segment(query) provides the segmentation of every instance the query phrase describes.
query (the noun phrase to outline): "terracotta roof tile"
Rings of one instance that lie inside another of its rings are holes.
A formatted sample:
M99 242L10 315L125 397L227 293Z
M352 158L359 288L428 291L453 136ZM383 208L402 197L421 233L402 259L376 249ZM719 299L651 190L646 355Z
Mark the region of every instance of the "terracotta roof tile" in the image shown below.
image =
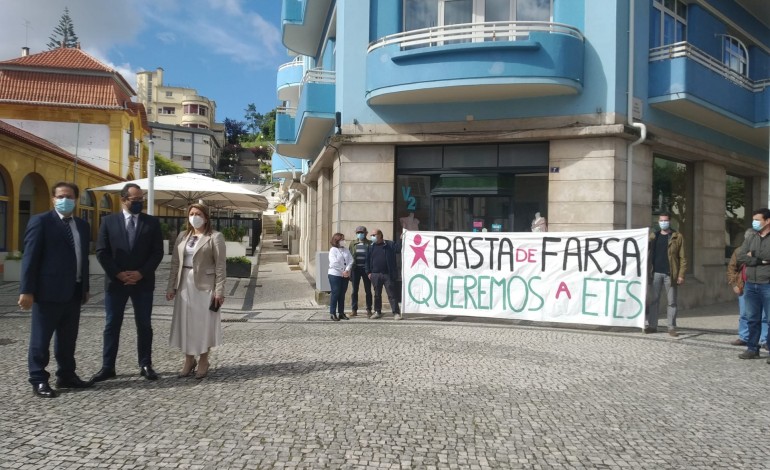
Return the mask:
M0 65L11 65L30 66L38 68L46 68L69 69L86 70L108 72L116 72L80 49L74 48L58 48L52 50L4 61L0 61Z
M75 156L58 146L40 137L23 130L1 120L0 121L0 135L6 135L42 150L46 151L70 161L75 162ZM125 179L81 160L78 160L78 165L92 170L98 172L118 181L124 181Z
M125 103L129 102L132 98L109 76L97 76L77 75L62 73L46 73L30 71L0 70L0 102L23 102L41 104L75 105L105 108L123 108Z

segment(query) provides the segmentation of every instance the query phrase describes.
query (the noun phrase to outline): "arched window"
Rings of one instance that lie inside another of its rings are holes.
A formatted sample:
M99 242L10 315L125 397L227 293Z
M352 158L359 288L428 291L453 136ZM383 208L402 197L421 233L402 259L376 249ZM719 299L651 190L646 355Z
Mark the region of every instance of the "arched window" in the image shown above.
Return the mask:
M100 224L104 217L112 213L112 200L108 194L102 195L99 205L99 211L100 221L99 219Z
M80 198L80 217L88 222L93 227L94 217L94 201L93 192L89 191L81 191Z
M723 35L723 54L722 61L729 69L743 76L748 77L748 54L746 46L738 39L729 35Z
M5 180L1 172L0 175L0 251L8 251L7 243L8 223L9 223L8 216L9 218L8 209L8 194Z
M136 151L135 146L136 148L135 139L134 125L133 122L129 123L129 132L128 137L129 143L128 141L129 156L134 156L136 155Z

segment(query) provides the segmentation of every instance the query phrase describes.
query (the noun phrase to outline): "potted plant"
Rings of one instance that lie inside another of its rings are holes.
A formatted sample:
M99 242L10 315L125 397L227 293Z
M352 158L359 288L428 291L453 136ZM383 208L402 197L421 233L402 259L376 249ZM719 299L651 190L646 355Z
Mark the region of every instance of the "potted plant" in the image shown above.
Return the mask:
M250 259L244 256L226 257L226 277L232 277L247 278L251 276L252 265Z
M22 252L11 252L6 255L3 265L4 270L3 273L3 281L20 281L21 273L21 266Z
M169 248L170 240L170 225L164 222L160 222L160 229L162 234L163 242L163 246L164 254L170 254Z
M227 227L221 230L222 233L226 241L226 252L235 257L246 256L246 246L241 242L242 234L238 226L233 226L231 227Z

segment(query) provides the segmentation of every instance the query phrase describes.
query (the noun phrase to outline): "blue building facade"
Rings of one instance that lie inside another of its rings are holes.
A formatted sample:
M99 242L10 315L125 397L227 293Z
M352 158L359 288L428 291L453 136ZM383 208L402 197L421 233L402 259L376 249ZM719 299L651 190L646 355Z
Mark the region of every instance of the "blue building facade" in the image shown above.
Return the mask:
M747 0L283 0L282 41L298 57L278 70L277 94L280 103L275 142L279 154L308 161L303 175L288 178L284 190L291 192L292 210L287 213L304 266L312 273L316 251L326 251L333 232L352 234L356 225L380 228L392 239L404 228L461 231L485 230L529 231L536 215L547 217L550 232L652 227L661 211L671 211L674 227L685 235L690 266L679 304L684 307L730 299L731 294L724 286L725 261L750 223L752 209L768 205L768 163L770 149L770 1Z

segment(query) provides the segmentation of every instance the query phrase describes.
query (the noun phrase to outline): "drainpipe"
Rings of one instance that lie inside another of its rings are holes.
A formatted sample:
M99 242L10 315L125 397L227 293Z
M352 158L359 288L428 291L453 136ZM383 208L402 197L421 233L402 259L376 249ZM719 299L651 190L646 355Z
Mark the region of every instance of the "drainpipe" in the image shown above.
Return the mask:
M633 122L633 101L634 79L634 65L635 47L634 43L635 35L635 0L630 0L629 25L628 77L627 116L627 122L632 126L640 129L640 138L628 145L627 154L626 223L626 229L632 229L633 190L633 157L634 147L645 141L647 132L646 126L642 123Z
M147 213L150 215L154 215L154 205L155 201L154 188L155 159L154 154L154 142L151 137L148 142L148 153L149 151L147 167L148 178L147 189L148 189L147 196Z

